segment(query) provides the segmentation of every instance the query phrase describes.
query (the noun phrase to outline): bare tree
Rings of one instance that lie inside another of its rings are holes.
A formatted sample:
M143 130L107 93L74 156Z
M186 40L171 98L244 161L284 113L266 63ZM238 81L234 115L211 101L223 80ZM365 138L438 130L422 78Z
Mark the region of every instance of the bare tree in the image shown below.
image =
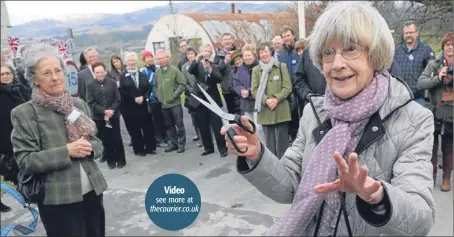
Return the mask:
M294 35L299 36L298 8L298 1L292 1L291 3L283 7L276 9L276 12L283 12L288 13L292 15L292 17L288 19L280 21L273 29L273 35L280 35L280 28L285 25L287 25L296 31ZM305 24L306 31L309 35L318 17L321 15L328 4L328 1L305 1L304 6L305 4Z

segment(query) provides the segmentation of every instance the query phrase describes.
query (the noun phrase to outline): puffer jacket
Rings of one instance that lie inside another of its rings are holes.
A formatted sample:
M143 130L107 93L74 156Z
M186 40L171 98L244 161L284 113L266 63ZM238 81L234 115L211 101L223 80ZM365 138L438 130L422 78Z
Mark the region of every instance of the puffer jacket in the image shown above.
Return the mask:
M380 220L373 214L369 205L352 193L346 193L346 208L349 222L354 236L380 236L384 235L393 236L426 236L434 225L435 215L434 199L432 195L433 183L431 158L432 154L434 124L432 112L413 101L413 97L408 86L398 79L390 77L389 94L382 107L371 118L365 129L356 149L360 166L366 165L369 170L369 176L380 180L390 205L388 215ZM318 143L331 127L330 120L323 108L323 96L311 98L311 103L306 106L300 121L300 126L296 140L281 159L276 158L263 144L259 161L250 166L244 157L238 157L237 162L237 171L262 193L272 199L280 203L291 204L304 171L314 150ZM348 236L345 218L341 217L337 232L337 236ZM304 236L313 236L316 224L316 217L305 231Z

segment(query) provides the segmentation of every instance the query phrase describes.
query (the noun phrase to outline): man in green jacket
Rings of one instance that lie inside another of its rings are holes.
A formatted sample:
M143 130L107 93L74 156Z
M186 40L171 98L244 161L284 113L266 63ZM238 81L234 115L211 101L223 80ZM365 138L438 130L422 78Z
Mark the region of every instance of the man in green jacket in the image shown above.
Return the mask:
M165 50L159 49L156 55L158 62L160 66L160 70L156 71L156 75L155 86L157 93L158 100L162 103L162 107L167 133L172 143L165 149L165 152L170 152L175 150L179 153L185 152L186 136L183 118L183 113L180 95L185 91L185 82L182 74L178 68L171 65L169 65L169 56Z

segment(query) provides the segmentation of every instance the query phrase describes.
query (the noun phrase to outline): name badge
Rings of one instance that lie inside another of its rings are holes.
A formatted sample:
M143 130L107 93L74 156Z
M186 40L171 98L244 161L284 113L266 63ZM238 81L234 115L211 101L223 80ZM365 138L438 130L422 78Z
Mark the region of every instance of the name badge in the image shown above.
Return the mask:
M126 77L130 76L130 73L126 73L125 75Z
M273 80L279 80L279 76L274 76Z
M296 64L298 62L296 60L292 60L292 64Z
M412 54L409 55L409 60L411 60L411 62L414 58Z
M67 120L71 123L74 123L82 113L76 109L74 108L71 113L67 116Z

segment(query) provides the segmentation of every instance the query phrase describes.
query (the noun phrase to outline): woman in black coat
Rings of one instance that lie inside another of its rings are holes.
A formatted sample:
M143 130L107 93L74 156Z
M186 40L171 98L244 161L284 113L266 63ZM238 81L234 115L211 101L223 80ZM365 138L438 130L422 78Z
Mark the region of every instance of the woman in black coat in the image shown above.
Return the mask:
M114 167L123 168L126 164L125 153L120 128L120 113L119 108L121 103L121 99L116 82L112 79L106 76L105 70L105 66L102 62L98 62L91 66L97 80L91 80L87 86L88 90L87 102L91 109L93 118L92 118L96 124L98 132L98 136L103 142L105 154L109 168L113 169Z
M119 86L119 90L121 95L122 101L120 108L127 129L132 139L133 150L136 155L143 156L147 154L156 154L156 143L153 120L151 118L148 113L148 104L147 100L149 95L149 84L145 74L144 74L137 69L137 61L138 57L136 53L132 52L128 52L125 56L125 60L127 63L127 69L121 76Z
M31 94L31 88L19 82L16 78L14 69L11 67L2 65L1 68L0 93L0 112L1 110L0 119L0 153L1 159L0 174L7 180L17 184L17 174L19 170L17 165L14 159L14 155L10 137L13 128L10 115L13 108L30 100ZM0 202L0 211L5 212L10 210L9 207Z

